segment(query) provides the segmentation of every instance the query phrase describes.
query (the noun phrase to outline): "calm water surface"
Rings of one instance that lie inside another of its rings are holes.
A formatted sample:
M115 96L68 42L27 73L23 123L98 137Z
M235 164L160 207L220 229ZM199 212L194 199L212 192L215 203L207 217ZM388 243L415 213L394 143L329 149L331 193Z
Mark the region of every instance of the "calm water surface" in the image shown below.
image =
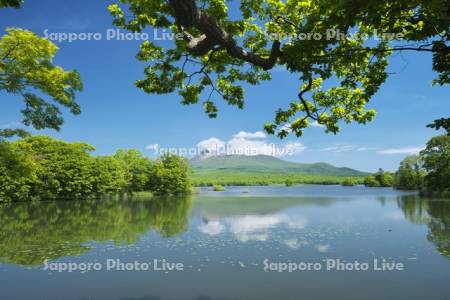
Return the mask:
M146 199L74 202L48 202L36 204L17 204L0 208L0 299L58 299L154 300L159 299L359 299L450 299L450 200L421 200L413 194L403 193L387 189L327 186L298 186L294 187L230 187L224 192L213 192L203 188L200 194L187 198ZM153 263L155 259L159 262L183 263L184 271L162 271L151 269L146 271L107 270L107 260L119 260L124 263ZM326 260L365 263L371 265L368 271L349 271L327 270ZM318 263L322 270L279 272L272 269L277 263ZM80 266L96 263L102 269L89 271L59 272L53 267L66 265L73 262ZM375 271L372 266L375 260L404 264L404 271ZM53 270L46 269L45 263L52 266ZM272 270L266 269L270 262Z

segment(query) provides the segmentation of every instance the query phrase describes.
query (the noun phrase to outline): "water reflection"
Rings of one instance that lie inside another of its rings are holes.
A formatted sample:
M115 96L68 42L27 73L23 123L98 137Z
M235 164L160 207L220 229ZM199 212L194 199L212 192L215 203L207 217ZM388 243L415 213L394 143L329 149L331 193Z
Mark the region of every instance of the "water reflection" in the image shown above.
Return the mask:
M405 216L410 222L418 224L426 224L428 228L428 232L427 239L435 245L437 250L443 255L450 258L450 200L434 199L427 199L411 196L401 198L397 201Z
M206 217L202 218L202 224L197 228L203 233L214 236L222 233L228 231L232 233L238 241L244 242L251 241L266 241L269 236L269 230L278 227L283 227L291 229L303 229L308 222L306 218L299 216L293 217L283 214L277 213L279 214L257 215L250 215L228 218L222 222L219 220L210 220Z
M51 260L66 256L80 255L91 249L85 244L91 241L102 242L113 241L116 245L125 244L131 244L137 242L142 235L152 230L164 237L170 237L187 230L192 202L190 198L154 198L146 200L140 199L97 201L73 201L18 204L0 208L0 262L32 266L42 264L45 259Z
M382 197L363 199L356 197L345 198L315 197L278 198L272 197L222 197L197 196L193 210L191 198L163 198L98 201L54 202L17 204L0 208L0 263L34 266L41 265L45 259L53 260L66 256L80 256L92 249L89 242L112 242L118 245L129 245L138 242L142 236L153 230L163 238L168 238L188 230L190 218L194 219L189 235L195 238L194 231L209 238L213 245L221 244L228 239L252 246L252 242L272 242L276 240L290 249L299 249L308 245L320 253L327 253L331 251L330 240L338 240L343 233L356 232L352 241L357 241L362 235L358 231L365 218L372 217L375 222L382 223L386 220L405 220L428 227L427 240L433 243L439 253L450 258L450 201L427 199L422 199L416 196ZM378 215L366 214L374 204L388 207ZM356 217L350 218L354 212L358 212ZM396 200L398 208L392 206ZM191 240L182 238L187 243Z

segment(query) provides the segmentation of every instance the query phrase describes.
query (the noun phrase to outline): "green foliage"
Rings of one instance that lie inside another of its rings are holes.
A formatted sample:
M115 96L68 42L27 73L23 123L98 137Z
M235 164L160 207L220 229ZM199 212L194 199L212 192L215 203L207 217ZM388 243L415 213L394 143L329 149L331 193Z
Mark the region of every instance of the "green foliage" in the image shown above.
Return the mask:
M172 155L167 155L158 160L153 168L150 160L144 157L136 150L119 150L115 156L93 156L89 153L95 149L86 143L69 143L53 139L46 136L34 136L12 142L0 141L0 203L37 200L57 200L61 199L72 200L100 198L107 195L125 194L131 194L135 192L149 191L158 194L178 194L189 193L191 186L189 167L185 159Z
M241 186L268 185L292 183L292 185L305 184L316 184L333 185L340 184L348 177L327 175L316 175L304 173L270 173L258 172L232 171L218 171L210 170L202 171L193 169L193 184L196 186L212 186L216 185L231 186ZM364 177L360 176L361 177L352 177L355 183L359 183L362 184Z
M371 187L392 187L394 184L394 174L387 172L386 172L382 169L378 169L380 170L376 173L372 175L365 178L364 183L366 186Z
M444 129L447 133L447 135L450 135L450 118L443 118L436 120L431 124L427 125L427 127L436 129L437 130Z
M440 135L432 138L427 144L426 149L421 152L421 157L422 155L424 169L428 172L425 178L425 193L433 195L445 195L450 193L450 136L446 135Z
M115 153L115 158L120 160L124 162L128 170L132 176L130 184L128 188L131 191L138 192L145 191L148 187L152 170L152 164L150 160L142 155L138 150L131 149L125 150L120 149Z
M0 0L0 8L10 7L15 8L20 8L23 2L22 0Z
M291 133L300 137L313 120L325 126L327 132L337 133L342 123L356 122L364 124L373 120L376 112L366 106L389 76L387 71L390 55L402 51L419 51L433 54L433 68L438 74L435 84L448 84L450 59L449 34L448 0L424 1L394 1L383 0L351 1L312 0L302 1L258 0L241 0L233 3L222 0L186 0L156 1L124 0L108 7L116 26L135 32L144 31L149 27L171 31L177 36L172 45L147 41L142 43L137 59L148 63L144 70L145 78L136 82L136 86L145 92L157 94L179 93L185 106L201 102L209 117L214 118L218 115L217 98L222 98L227 103L241 109L245 106L243 85L256 85L271 78L270 70L282 68L296 75L300 79L298 96L285 107L277 110L274 121L266 123L264 127L269 134L277 134L281 139ZM312 33L318 34L321 38L301 38ZM239 10L240 14L229 14L229 10ZM401 35L401 40L395 40L392 35Z
M221 191L225 191L225 187L221 185L217 184L215 185L213 185L213 191L219 192Z
M31 188L31 184L36 178L38 165L33 161L31 156L16 145L5 142L0 142L0 203L8 202L12 199L19 199L28 200Z
M367 177L364 180L364 185L368 187L380 187L380 185L379 181L374 178L376 177L372 175Z
M93 193L92 186L93 177L92 174L92 161L89 152L95 149L91 146L83 143L68 143L60 141L44 136L35 136L11 143L28 154L38 166L36 171L37 179L30 182L30 197L47 200L56 199L69 199L71 200L88 198Z
M59 66L52 65L52 61L58 49L55 44L27 30L16 28L6 28L6 34L0 38L0 90L15 95L20 95L25 103L25 108L21 111L24 117L22 122L26 125L39 129L49 128L59 130L63 122L62 114L58 105L67 108L75 115L80 114L80 107L75 101L75 93L82 90L82 84L79 74L75 71L66 71ZM0 7L6 5L19 6L20 1L2 1ZM49 102L41 97L41 95L48 95L54 103ZM6 132L0 132L2 136ZM11 130L10 134L15 132Z
M176 195L189 193L192 186L190 169L187 159L168 153L167 153L154 162L150 183L150 190L159 195L163 194L166 195Z
M394 184L394 188L402 190L421 190L423 187L424 179L426 172L423 168L423 162L420 156L415 155L406 157L400 164L399 170L395 173Z
M285 186L289 187L293 185L293 184L292 180L288 179L286 179L285 184Z
M345 179L341 184L343 186L355 186L356 184L354 180L349 178Z
M102 156L93 158L93 163L94 167L92 168L93 174L93 186L97 196L106 195L122 194L129 191L129 186L132 179L132 175L124 162L114 157L108 156Z

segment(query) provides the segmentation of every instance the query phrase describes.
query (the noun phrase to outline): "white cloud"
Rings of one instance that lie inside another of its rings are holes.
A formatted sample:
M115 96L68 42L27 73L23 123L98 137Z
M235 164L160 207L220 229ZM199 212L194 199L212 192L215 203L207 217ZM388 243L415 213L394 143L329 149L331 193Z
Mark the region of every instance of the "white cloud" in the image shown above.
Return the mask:
M423 147L413 146L409 146L405 147L393 148L384 149L380 151L376 152L379 154L386 155L394 155L405 154L410 155L417 154L424 149Z
M321 124L320 124L316 121L313 122L309 125L312 127L320 128L324 128L325 126Z
M282 144L278 144L270 143L264 133L259 131L253 133L242 131L232 136L230 140L226 142L214 137L199 142L196 146L201 150L208 150L215 153L229 155L243 155L252 156L259 155L284 156L298 154L307 148L301 142L289 142Z
M266 240L269 236L269 230L277 227L278 226L285 225L292 229L303 229L306 225L308 223L306 219L303 218L293 219L288 216L284 215L265 215L263 216L248 216L237 218L230 220L230 232L232 232L238 240L242 242L253 241L262 241Z
M283 148L288 152L292 154L296 154L301 152L305 150L306 148L302 143L298 142L289 142L285 144L284 144ZM282 156L281 154L280 156Z
M286 124L282 126L280 130L280 131L284 131L283 130L290 133L291 131L292 133L292 129L290 125L288 124Z
M315 247L318 252L325 253L329 251L330 247L330 245L328 244L319 244L315 246Z
M360 152L365 151L372 151L377 150L380 148L369 147L359 146L348 144L334 144L333 146L327 147L320 149L320 151L325 152L339 153L343 152L356 151Z
M212 236L221 234L225 230L225 226L223 225L218 221L209 221L209 222L201 224L198 228L201 232Z
M213 137L206 140L204 140L200 142L196 145L196 147L202 150L208 150L214 152L218 152L225 147L225 142L217 138Z
M240 131L240 132L234 135L233 134L233 138L251 139L262 139L266 138L266 134L264 132L260 131L254 132L254 133L242 131Z
M287 247L291 249L297 249L301 246L300 245L297 239L289 239L284 242Z
M232 138L227 144L227 150L230 154L245 155L273 155L274 151L274 145L272 145L263 140L254 140L242 138Z
M324 148L320 150L320 151L337 153L351 151L356 149L357 147L353 145L340 144L336 144L336 145L329 147Z
M159 144L149 144L151 145L147 145L145 148L146 150L155 151L155 152L158 151L159 147L160 147Z

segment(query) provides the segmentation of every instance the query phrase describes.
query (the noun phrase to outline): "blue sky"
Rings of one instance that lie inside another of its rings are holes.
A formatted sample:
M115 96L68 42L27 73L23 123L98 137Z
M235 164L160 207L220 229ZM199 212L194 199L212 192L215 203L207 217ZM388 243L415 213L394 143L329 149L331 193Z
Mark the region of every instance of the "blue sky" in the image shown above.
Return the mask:
M81 116L72 116L65 110L65 124L60 132L48 131L41 132L64 140L89 142L95 146L98 154L111 154L118 148L136 148L150 156L154 152L145 148L149 145L157 144L161 147L192 147L203 141L213 138L222 142L241 143L259 146L274 143L281 147L285 144L296 145L297 153L284 159L301 162L328 162L338 166L346 166L373 172L380 167L390 170L396 169L400 160L421 148L436 132L424 126L434 119L450 115L449 87L432 87L431 82L436 76L431 69L431 54L403 53L393 58L390 70L393 74L368 106L379 111L375 121L367 125L343 125L339 135L326 134L321 127L311 127L300 140L294 137L281 141L273 137L245 134L261 131L264 123L273 119L275 110L288 104L298 92L299 83L295 76L279 69L273 73L273 80L256 87L247 87L246 92L246 108L242 111L219 102L219 118L212 120L205 115L201 105L181 106L179 95L148 95L134 87L134 81L143 78L143 64L135 60L140 41L108 41L104 39L99 41L81 41L57 43L60 49L54 62L68 69L77 69L81 74L85 90L77 95L77 102L82 106ZM98 32L106 36L106 30L113 29L112 20L106 8L112 1L67 1L47 0L33 1L27 0L21 10L5 9L0 10L0 29L10 26L29 29L43 36L45 28L50 32ZM20 110L23 104L19 97L1 93L2 105L0 116L0 127L14 127L21 119Z

